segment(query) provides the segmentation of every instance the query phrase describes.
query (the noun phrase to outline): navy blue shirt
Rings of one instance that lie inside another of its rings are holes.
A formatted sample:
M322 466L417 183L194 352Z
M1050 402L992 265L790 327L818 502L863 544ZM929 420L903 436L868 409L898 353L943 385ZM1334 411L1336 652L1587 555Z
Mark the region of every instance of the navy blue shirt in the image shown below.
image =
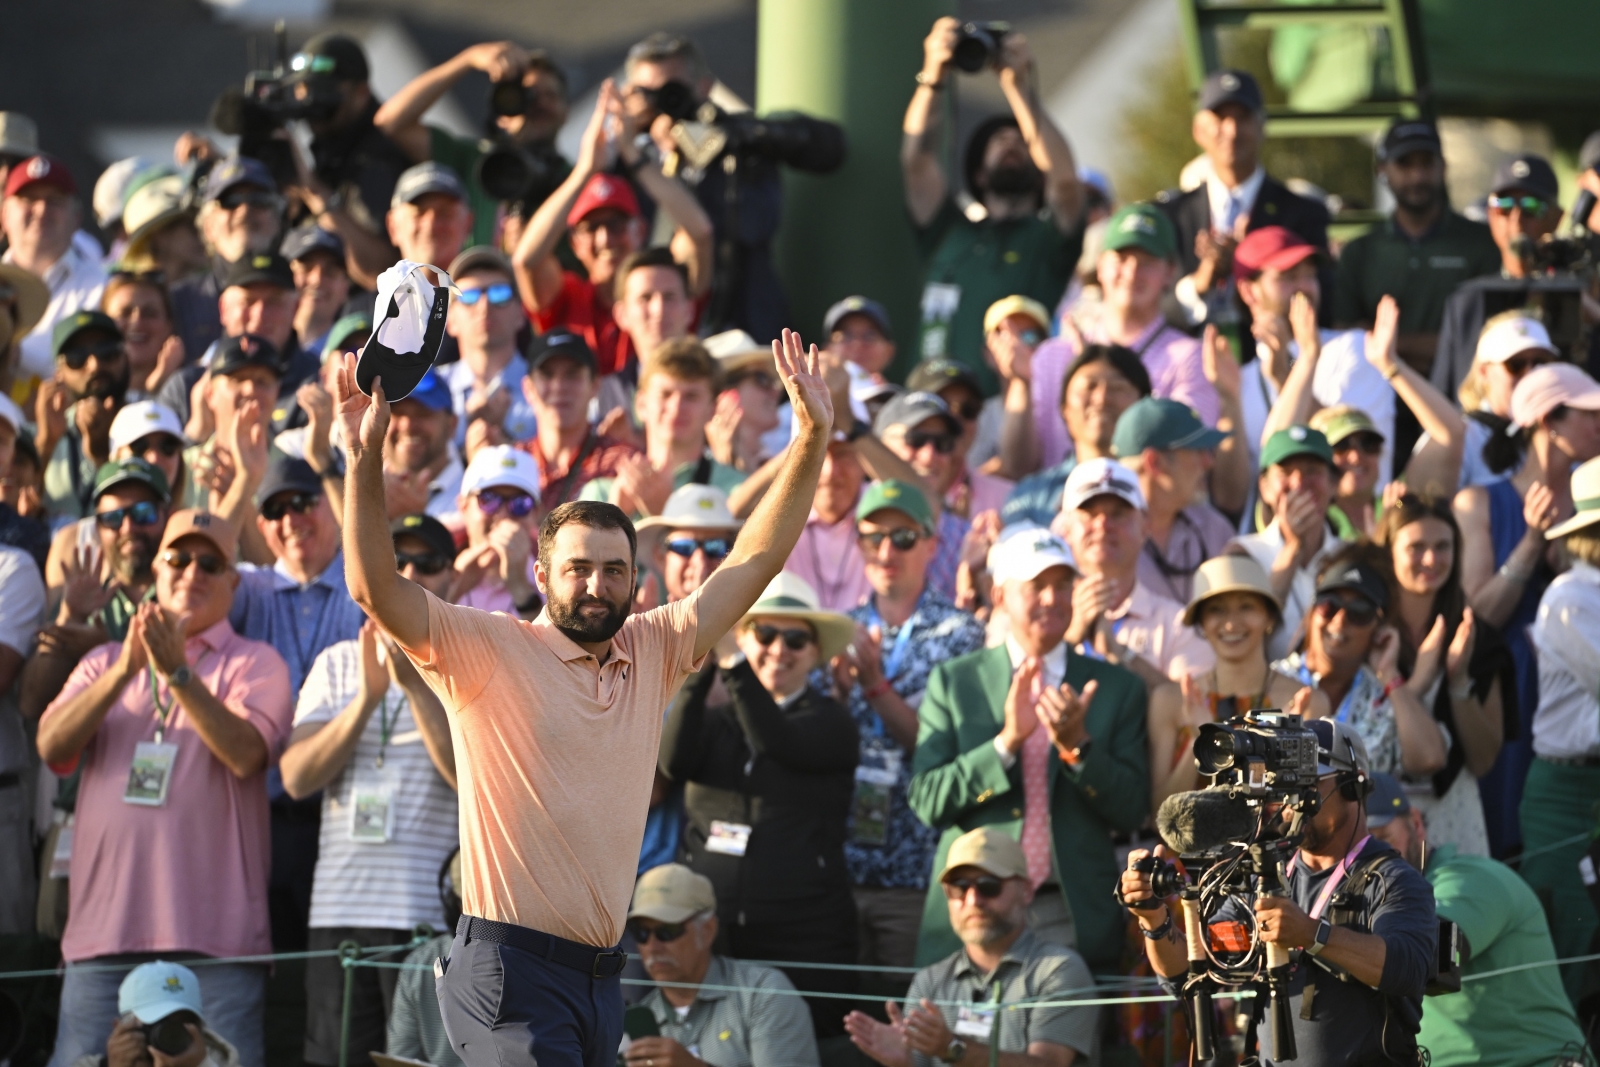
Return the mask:
M1046 529L1060 510L1065 482L1077 463L1076 455L1068 455L1062 462L1028 476L1019 481L1008 496L1000 511L1002 527L1029 520Z

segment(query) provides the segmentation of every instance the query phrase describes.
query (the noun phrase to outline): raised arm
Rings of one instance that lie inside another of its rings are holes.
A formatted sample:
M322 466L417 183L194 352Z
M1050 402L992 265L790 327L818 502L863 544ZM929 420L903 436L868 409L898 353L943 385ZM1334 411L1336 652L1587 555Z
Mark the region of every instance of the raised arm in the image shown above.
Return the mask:
M664 174L654 161L641 159L641 153L632 136L625 135L616 140L619 156L645 190L677 225L673 243L675 252L688 269L691 297L698 297L708 291L711 285L715 244L712 223L694 194L679 181ZM627 131L626 117L618 97L613 93L611 102L616 123ZM679 251L683 244L687 244L687 255Z
M1035 63L1025 38L1019 33L1006 34L1001 45L999 83L1017 121L1034 163L1044 175L1046 198L1058 230L1069 234L1079 225L1083 212L1083 196L1074 159L1066 139L1045 110L1039 98Z
M345 480L345 522L342 532L347 584L352 597L390 636L407 649L420 652L428 648L429 623L427 597L422 588L397 573L384 496L383 445L390 417L380 378L374 380L370 399L356 386L356 356L347 353L336 383L335 402L349 459Z
M1273 405L1264 424L1260 446L1274 433L1294 425L1306 423L1320 406L1313 395L1314 378L1320 353L1320 335L1316 327L1315 308L1303 293L1296 293L1292 300L1289 317L1299 352L1277 400Z
M920 79L903 120L903 136L900 156L908 210L915 226L925 226L932 221L948 194L948 183L942 167L938 150L943 122L943 93L951 76L953 51L959 36L960 22L952 16L937 19L924 42L925 57Z
M1364 349L1367 360L1384 375L1400 398L1415 415L1430 439L1428 447L1413 454L1405 468L1405 482L1413 491L1437 495L1452 493L1457 485L1465 441L1465 420L1459 409L1424 377L1397 356L1399 309L1394 297L1385 295L1377 308L1374 329L1367 337Z
M773 484L742 529L730 556L696 592L698 619L694 656L701 657L743 616L782 567L797 542L811 508L833 422L833 407L815 345L805 352L799 335L785 328L781 341L772 342L777 368L790 397L797 433Z
M408 83L386 101L374 116L374 125L416 163L431 158L430 131L422 123L423 116L455 83L472 70L482 71L494 82L521 75L526 68L527 52L510 41L480 43L469 47L446 62L430 69Z

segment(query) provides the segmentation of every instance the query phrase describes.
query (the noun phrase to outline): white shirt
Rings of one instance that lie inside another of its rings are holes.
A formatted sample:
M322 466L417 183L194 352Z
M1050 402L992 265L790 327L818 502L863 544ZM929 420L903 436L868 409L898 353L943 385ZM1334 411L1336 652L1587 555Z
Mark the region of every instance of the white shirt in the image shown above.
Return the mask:
M1570 569L1553 581L1541 599L1529 636L1537 652L1539 700L1533 723L1533 746L1536 756L1547 758L1578 758L1600 755L1600 570L1584 562L1574 561Z
M101 260L102 252L97 241L85 232L77 230L67 251L42 277L51 294L44 316L21 341L20 377L50 378L54 372L52 335L55 325L63 319L81 310L99 308L107 276ZM9 249L3 258L6 263L14 262Z
M1210 228L1214 234L1231 236L1238 217L1248 218L1264 181L1265 168L1259 165L1245 181L1234 187L1227 187L1209 168L1205 181L1205 186L1210 212Z
M1275 661L1288 656L1291 642L1315 599L1316 575L1327 558L1345 546L1331 526L1326 526L1322 545L1309 563L1295 573L1284 601L1282 625L1268 638L1267 655L1269 661ZM1261 533L1245 535L1235 538L1229 545L1241 548L1257 561L1270 576L1275 561L1285 542L1280 527L1281 520L1276 519Z

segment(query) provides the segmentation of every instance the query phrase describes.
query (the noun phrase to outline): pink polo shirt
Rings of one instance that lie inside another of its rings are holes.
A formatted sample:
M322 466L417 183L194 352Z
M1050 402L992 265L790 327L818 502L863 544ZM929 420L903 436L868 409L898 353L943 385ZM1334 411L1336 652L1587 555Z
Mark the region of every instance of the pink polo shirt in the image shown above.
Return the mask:
M110 954L187 951L221 958L271 952L267 897L270 851L269 818L265 771L239 779L213 755L180 705L174 704L163 740L179 747L163 807L134 806L123 799L137 743L154 741L156 714L146 673L141 671L125 688L76 762L82 763L70 867L70 914L61 949L66 961L83 961ZM293 712L287 665L272 645L240 637L224 619L186 642L186 654L198 680L262 735L274 764L288 740ZM45 721L116 662L121 643L100 645L83 658L43 717Z
M864 560L858 544L854 508L837 523L827 524L813 510L794 549L786 561L784 569L804 579L816 591L821 609L846 612L862 603L873 592L864 572Z

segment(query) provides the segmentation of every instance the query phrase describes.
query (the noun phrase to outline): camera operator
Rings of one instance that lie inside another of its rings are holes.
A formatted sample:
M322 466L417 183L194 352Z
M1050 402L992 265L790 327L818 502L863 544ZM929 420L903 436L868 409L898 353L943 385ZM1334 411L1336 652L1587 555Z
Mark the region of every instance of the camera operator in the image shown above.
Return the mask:
M379 105L368 82L369 66L361 44L344 34L326 33L310 38L290 61L288 92L300 103L312 135L310 172L301 174L298 195L319 226L337 234L345 243L350 274L363 287L375 288L377 275L395 263L397 256L386 236L384 222L398 178L412 163L405 153L373 124Z
M569 113L569 88L566 75L544 50L527 50L509 41L477 43L412 80L379 108L373 123L414 162L436 161L449 166L466 181L474 224L469 245L494 244L498 200L514 202L517 216L526 218L564 180L572 165L556 151L555 140ZM486 138L462 137L423 123L423 115L468 73L481 70L492 82ZM506 179L523 187L513 195L496 181L492 167L503 159L521 162L524 166ZM487 189L480 179L480 165L489 173L494 190Z
M1335 719L1314 719L1308 724L1317 736L1320 807L1305 824L1301 842L1285 873L1291 897L1256 895L1252 906L1236 895L1205 919L1213 933L1230 923L1251 926L1260 942L1294 950L1289 987L1298 1067L1401 1067L1419 1062L1416 1036L1422 1012L1421 997L1434 969L1439 930L1431 890L1423 876L1391 848L1368 835L1364 802L1370 790L1370 768L1364 744L1358 734ZM1172 904L1138 907L1153 898L1151 876L1135 866L1150 853L1140 848L1131 853L1119 887L1146 938L1147 957L1165 987L1176 995L1188 965L1180 921ZM1348 909L1358 914L1354 923L1332 925ZM1172 857L1164 845L1157 847L1157 857Z
M1019 293L1052 308L1058 302L1082 253L1084 195L1070 147L1042 106L1032 54L1023 35L1008 32L994 41L988 59L1013 114L986 119L971 136L964 155L965 186L984 210L979 222L965 215L942 167L942 91L950 86L964 32L955 17L937 19L924 42L924 63L904 119L901 158L908 207L926 265L919 358L950 357L974 369L987 396L997 392L999 380L984 358L983 318L988 308L1003 297Z
M710 101L715 80L693 40L683 36L658 32L631 47L626 62L623 107L635 130L648 132L662 155L664 172L687 183L712 222L716 240L711 302L701 322L708 334L740 327L761 343L773 339L790 320L786 298L771 259L771 246L780 225L783 192L779 164L810 173L825 174L838 170L845 157L844 133L837 125L791 112L759 119L750 113L730 114ZM690 144L715 145L714 131L726 137L723 147L708 158L697 158L685 148Z

